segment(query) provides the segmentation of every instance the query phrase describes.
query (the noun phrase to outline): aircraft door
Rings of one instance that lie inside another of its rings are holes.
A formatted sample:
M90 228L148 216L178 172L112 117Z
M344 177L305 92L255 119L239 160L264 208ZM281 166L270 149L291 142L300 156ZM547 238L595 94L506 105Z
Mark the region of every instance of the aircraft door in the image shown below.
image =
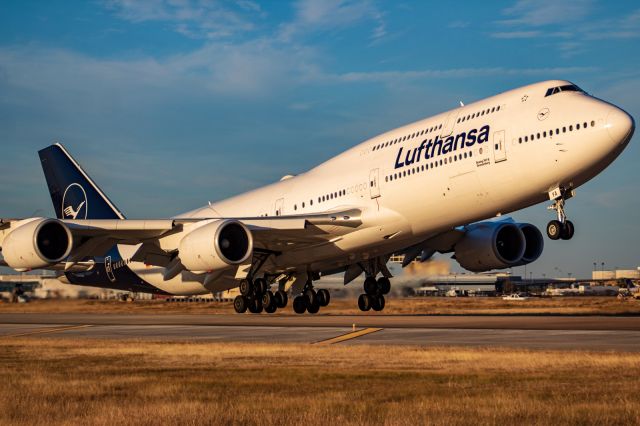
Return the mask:
M443 126L440 135L440 137L444 139L452 134L456 123L457 115L458 117L458 112L451 112L447 117L446 121Z
M506 131L503 130L494 132L493 136L494 156L494 160L497 164L497 162L505 161L507 159L506 154L506 149L505 132Z
M376 169L372 169L370 172L369 182L370 188L370 194L372 200L381 196L380 191L379 174L379 170L377 167Z
M281 198L277 200L276 199L274 212L275 216L282 216L283 214L284 199L282 198Z

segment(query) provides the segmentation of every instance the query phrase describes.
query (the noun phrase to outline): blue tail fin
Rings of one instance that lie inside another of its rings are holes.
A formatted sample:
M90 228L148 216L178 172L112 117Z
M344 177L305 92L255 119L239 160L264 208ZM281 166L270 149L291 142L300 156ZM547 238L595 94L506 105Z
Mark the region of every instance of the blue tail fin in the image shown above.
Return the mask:
M71 156L61 144L57 143L38 152L57 218L62 219L124 219L123 215L80 166Z

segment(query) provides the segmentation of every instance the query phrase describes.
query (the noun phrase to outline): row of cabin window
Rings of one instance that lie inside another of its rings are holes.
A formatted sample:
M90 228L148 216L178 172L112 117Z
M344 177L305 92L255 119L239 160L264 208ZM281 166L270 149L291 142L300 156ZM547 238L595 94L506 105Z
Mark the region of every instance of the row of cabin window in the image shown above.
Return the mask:
M326 201L346 195L346 189L345 191L344 189L339 191L318 197L317 202L320 203ZM313 206L313 199L309 199L309 206ZM300 207L305 208L306 207L306 203L302 202ZM294 204L294 210L297 210L297 204Z
M488 108L479 112L471 114L461 117L457 119L457 123L460 123L477 117L496 112L500 110L500 106L495 106L497 107L493 107L490 109Z
M433 126L428 129L423 130L418 132L391 140L374 146L372 150L375 151L385 147L393 145L415 137L430 133L436 130L442 129L442 124L438 124L440 125Z
M408 169L401 172L391 174L385 177L385 182L389 182L410 175L429 170L430 167L431 169L461 160L472 157L472 151L461 153L453 156L438 160L425 164Z
M537 139L544 138L548 136L552 136L554 134L554 130L552 128L549 132L545 131L535 134L527 135L523 137L519 137L519 143L526 142ZM561 128L555 128L555 134L558 135L562 132L562 133L566 133L568 131L574 131L574 125L569 125L568 127L564 126ZM575 130L585 129L588 128L588 122L581 123L577 123L575 126ZM595 121L591 121L590 124L591 127L595 127Z

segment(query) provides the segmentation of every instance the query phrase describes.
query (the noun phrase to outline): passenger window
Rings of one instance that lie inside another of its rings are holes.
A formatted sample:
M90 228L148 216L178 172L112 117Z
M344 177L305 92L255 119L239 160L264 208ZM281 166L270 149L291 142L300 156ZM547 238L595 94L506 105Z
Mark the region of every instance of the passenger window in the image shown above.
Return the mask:
M595 125L595 121L591 121L591 127L594 127Z

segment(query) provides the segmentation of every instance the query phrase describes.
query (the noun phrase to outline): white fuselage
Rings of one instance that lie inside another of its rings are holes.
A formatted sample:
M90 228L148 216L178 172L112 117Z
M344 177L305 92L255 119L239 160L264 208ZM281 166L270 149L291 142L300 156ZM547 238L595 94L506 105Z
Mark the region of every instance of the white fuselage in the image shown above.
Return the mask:
M562 92L545 97L547 89L572 83L553 80L518 88L390 131L370 139L304 173L184 214L179 218L247 217L308 214L357 208L362 211L363 225L329 245L282 256L271 264L273 269L328 270L400 250L448 229L514 211L546 200L550 190L559 186L575 188L595 176L616 158L630 139L633 122L627 114L613 105L580 92ZM201 277L187 273L165 282L161 268L147 268L142 264L132 263L129 267L150 283L167 292L177 294L191 294L212 291L203 287ZM215 288L219 290L235 286L230 279ZM133 248L120 247L123 257L127 257Z

